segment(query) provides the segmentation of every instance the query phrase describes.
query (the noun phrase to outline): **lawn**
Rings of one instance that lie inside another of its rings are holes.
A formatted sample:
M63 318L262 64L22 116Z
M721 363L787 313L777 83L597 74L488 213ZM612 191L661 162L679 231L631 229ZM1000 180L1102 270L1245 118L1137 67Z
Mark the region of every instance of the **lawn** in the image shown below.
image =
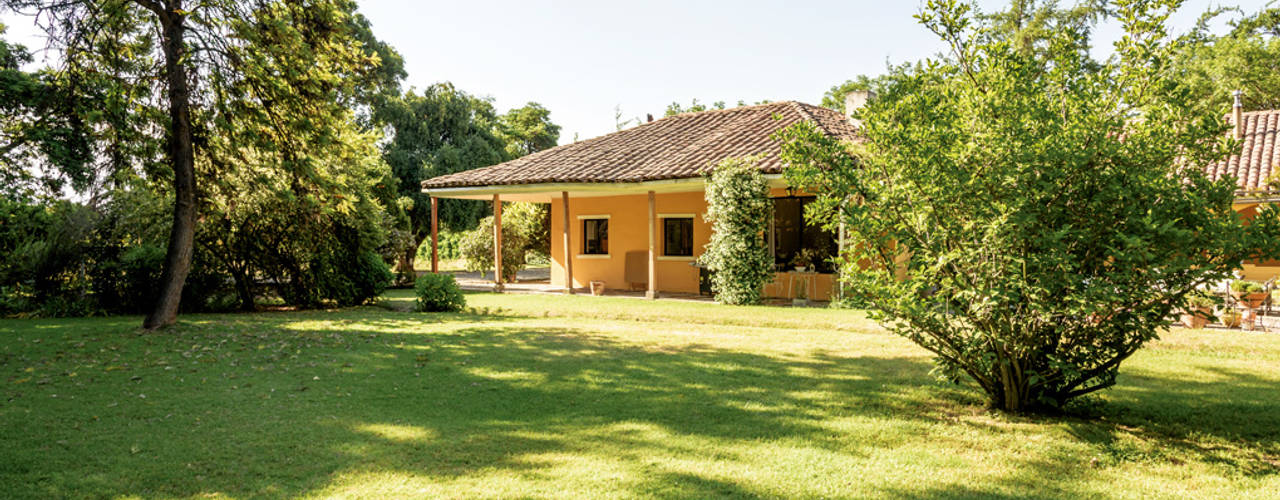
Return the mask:
M381 306L322 311L187 316L165 333L141 333L135 317L51 320L0 320L0 444L0 498L98 497L635 498L643 497L960 498L1263 498L1280 496L1280 334L1173 330L1126 363L1118 387L1105 393L1088 417L1022 418L988 413L974 389L935 382L927 354L901 338L882 332L856 311L715 306L711 304L614 298L471 294L468 314L407 313L408 295L395 291Z

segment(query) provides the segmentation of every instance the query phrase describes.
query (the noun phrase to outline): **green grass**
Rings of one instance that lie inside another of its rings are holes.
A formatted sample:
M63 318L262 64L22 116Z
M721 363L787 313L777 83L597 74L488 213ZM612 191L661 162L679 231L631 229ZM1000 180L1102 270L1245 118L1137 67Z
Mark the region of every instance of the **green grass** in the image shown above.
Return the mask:
M1025 418L986 413L973 389L934 382L926 353L902 339L880 331L857 311L741 307L614 298L471 294L469 314L440 315L401 312L411 301L404 292L393 292L382 306L323 311L184 316L179 326L158 335L137 331L138 317L0 321L0 498L100 497L629 498L663 497L949 498L1274 498L1280 496L1280 334L1174 330L1126 363L1118 387L1106 393L1093 418Z

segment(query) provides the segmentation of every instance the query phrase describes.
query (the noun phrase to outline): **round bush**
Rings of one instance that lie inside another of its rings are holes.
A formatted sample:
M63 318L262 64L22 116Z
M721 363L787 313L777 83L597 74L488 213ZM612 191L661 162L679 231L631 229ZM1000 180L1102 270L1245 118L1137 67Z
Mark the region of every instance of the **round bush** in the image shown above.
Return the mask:
M417 278L415 285L415 291L417 298L417 310L424 312L459 312L465 307L466 303L465 299L453 276L449 274L428 273Z

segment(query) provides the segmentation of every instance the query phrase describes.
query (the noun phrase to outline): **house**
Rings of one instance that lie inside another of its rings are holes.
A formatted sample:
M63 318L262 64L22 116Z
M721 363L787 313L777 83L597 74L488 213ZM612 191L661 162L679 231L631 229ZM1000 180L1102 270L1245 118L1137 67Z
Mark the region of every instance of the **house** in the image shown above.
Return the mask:
M857 130L849 118L836 111L792 101L676 115L603 136L549 149L501 164L428 179L421 184L424 192L436 198L492 200L495 219L501 220L501 200L551 204L551 285L569 290L588 288L591 282L602 282L607 289L644 290L651 299L661 293L706 294L705 271L695 265L710 237L710 224L705 220L704 175L721 160L732 157L760 156L759 166L770 183L775 209L768 237L776 265L775 279L764 288L766 297L793 297L799 294L822 301L831 298L835 276L825 258L837 253L838 237L804 221L803 208L812 198L788 189L781 176L784 165L779 156L780 145L770 135L796 122L810 121L830 136L853 141ZM816 268L797 273L790 262L801 248L813 249L819 256ZM850 95L850 110L866 100L866 93Z
M597 281L612 289L643 289L650 298L664 292L686 294L707 293L703 270L695 265L712 233L705 214L704 174L726 157L760 156L759 166L771 185L774 209L768 237L775 264L774 280L763 289L766 297L789 298L801 293L821 301L832 297L836 278L825 258L837 254L841 238L804 221L803 208L813 197L788 189L781 175L784 166L779 157L779 144L770 137L774 132L800 121L811 121L829 136L856 141L858 129L850 118L832 110L792 101L676 115L596 138L557 147L493 166L423 180L422 189L433 198L433 220L437 198L492 200L496 219L501 220L501 200L551 204L551 284L572 292ZM1280 110L1242 112L1238 100L1230 121L1241 144L1241 152L1205 168L1213 179L1234 175L1240 188L1233 208L1247 218L1256 214L1263 206L1280 201L1280 191L1270 184L1280 173ZM1245 262L1244 278L1264 281L1280 276L1280 260ZM790 263L798 251L806 248L818 253L817 268L798 273ZM867 93L850 93L846 108L852 111L867 100ZM435 250L431 269L436 270Z
M1228 176L1235 177L1238 188L1233 208L1246 218L1256 215L1265 205L1280 202L1280 187L1274 183L1280 182L1280 110L1243 112L1237 92L1232 115L1227 117L1233 128L1232 132L1241 145L1239 152L1220 162L1207 166L1206 171L1211 178L1216 179ZM1245 280L1266 281L1280 276L1280 260L1245 262L1242 273Z

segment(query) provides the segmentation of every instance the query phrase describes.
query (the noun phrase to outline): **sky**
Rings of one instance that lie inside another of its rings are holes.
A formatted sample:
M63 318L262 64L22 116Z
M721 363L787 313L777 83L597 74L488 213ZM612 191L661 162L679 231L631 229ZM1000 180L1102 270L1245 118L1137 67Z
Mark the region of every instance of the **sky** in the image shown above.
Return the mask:
M404 56L407 73L406 87L422 88L444 80L471 94L491 98L499 113L535 101L550 109L552 121L562 126L561 144L615 131L615 108L621 108L623 119L660 117L670 102L745 102L793 100L818 104L827 88L859 74L882 74L887 64L920 60L944 50L937 38L914 19L924 3L918 0L840 1L705 1L693 0L599 1L359 0L360 10L371 22L375 35L396 48ZM6 38L38 48L43 45L29 19L5 13L0 19L11 28ZM1200 13L1223 2L1189 0L1171 22L1175 34L1192 26ZM1120 35L1116 23L1104 23L1095 34L1102 53ZM1256 12L1267 0L1226 2ZM1008 3L1000 0L978 1L983 10L994 10Z

